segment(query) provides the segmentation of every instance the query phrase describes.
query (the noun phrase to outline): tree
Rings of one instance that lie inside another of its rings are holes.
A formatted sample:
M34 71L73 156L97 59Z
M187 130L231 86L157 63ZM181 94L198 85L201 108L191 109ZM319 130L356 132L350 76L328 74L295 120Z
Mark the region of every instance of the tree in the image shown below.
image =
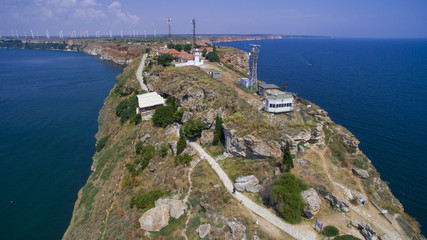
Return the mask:
M163 65L164 66L170 66L172 61L173 61L173 56L169 54L164 54L160 56L159 56L157 60L158 60L159 64Z
M207 126L202 122L191 119L185 124L184 128L184 132L187 137L192 138L196 138L201 136L201 134L202 130Z
M154 125L160 127L165 127L170 124L174 122L174 120L173 116L174 112L173 107L169 106L161 106L157 107L153 115L152 120Z
M206 48L204 48L202 52L202 56L205 57L207 52Z
M206 59L207 59L212 62L220 62L220 60L218 54L215 52L208 52L210 53L206 54Z
M294 166L292 156L290 150L290 148L289 141L286 141L286 146L283 157L282 165L286 172L290 172L290 171Z
M146 48L145 51L145 53L148 53L152 50L150 48Z
M180 132L180 134L179 139L177 143L177 155L178 155L183 152L186 147L187 144L186 141L183 129L181 127Z
M213 145L217 145L222 142L224 137L222 124L223 122L222 118L217 115L216 117L215 128L213 141Z
M213 52L216 53L217 52L216 45L213 45Z
M191 51L192 45L190 44L185 44L183 48L185 50L183 51L190 52Z

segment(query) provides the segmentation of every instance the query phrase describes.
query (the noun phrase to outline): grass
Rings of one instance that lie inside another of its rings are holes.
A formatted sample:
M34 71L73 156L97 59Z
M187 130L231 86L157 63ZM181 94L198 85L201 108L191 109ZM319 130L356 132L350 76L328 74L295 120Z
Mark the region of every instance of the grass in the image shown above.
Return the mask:
M258 160L237 159L235 158L228 158L220 162L220 164L229 177L233 182L239 177L249 175L254 175L261 181L264 179L268 178L273 175L275 164L276 159Z

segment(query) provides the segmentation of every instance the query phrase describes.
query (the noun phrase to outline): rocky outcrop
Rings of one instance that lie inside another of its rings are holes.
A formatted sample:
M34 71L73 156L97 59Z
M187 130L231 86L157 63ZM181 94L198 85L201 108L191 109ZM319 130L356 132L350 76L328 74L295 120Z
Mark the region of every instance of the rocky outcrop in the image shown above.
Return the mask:
M246 228L243 224L239 223L234 217L233 221L227 223L227 224L229 227L232 234L232 239L235 240L244 240L246 239L246 235L245 230L246 232Z
M173 155L176 155L177 153L177 141L169 141L168 144Z
M183 113L182 120L181 118L182 123L186 123L189 119L193 118L193 113L188 111L186 111Z
M200 225L196 230L196 233L198 233L199 237L202 239L206 237L210 232L211 228L211 225L209 224L202 224L204 225Z
M191 111L200 111L198 112L205 110L207 107L206 102L205 104L203 100L205 96L203 90L199 88L189 87L191 88L186 89L186 94L182 97L177 99L178 102L180 106L188 108Z
M159 199L155 202L155 206L157 207L163 205L168 205L170 210L170 216L177 219L184 214L187 209L187 205L181 200L173 199L166 199L162 198L164 199Z
M200 139L200 144L203 145L207 144L212 142L213 140L214 133L211 131L205 130L207 131L202 131Z
M325 197L326 200L328 200L333 208L339 211L348 212L349 210L349 205L342 200L330 193L328 193Z
M352 170L353 174L354 174L359 177L365 179L369 177L369 173L365 170L364 169L352 168Z
M351 220L351 225L357 228L363 237L368 240L374 239L375 235L376 237L376 232L373 230L369 224L363 221L358 219Z
M227 152L234 156L239 157L253 159L263 159L273 157L281 157L281 147L278 142L272 141L267 142L255 137L252 135L248 135L241 137L236 136L236 130L232 129L228 130L224 126L225 146Z
M240 50L229 48L227 48L227 51L218 51L218 54L222 62L226 64L243 73L248 73L249 71L249 55L245 52Z
M319 196L316 191L312 188L311 188L300 193L303 199L306 204L306 206L304 210L304 215L308 218L310 219L319 212L321 204L321 200Z
M250 176L245 176L237 178L235 181L234 187L235 187L237 191L246 191L254 193L258 193L260 191L260 187L258 179L253 175L248 175Z
M164 227L168 225L169 219L169 213L170 209L169 205L165 204L158 206L147 211L140 217L139 221L141 228L142 229L148 231L152 231L156 232L161 230Z

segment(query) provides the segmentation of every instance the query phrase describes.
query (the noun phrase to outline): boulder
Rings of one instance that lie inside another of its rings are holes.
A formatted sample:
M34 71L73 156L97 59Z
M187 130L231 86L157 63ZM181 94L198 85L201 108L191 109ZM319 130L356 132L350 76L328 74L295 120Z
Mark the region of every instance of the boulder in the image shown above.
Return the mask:
M168 199L162 198L157 200L156 200L155 204L156 208L158 206L165 205L165 204L169 206L170 212L170 216L175 218L177 219L182 215L184 214L187 209L187 205L181 200L173 199Z
M208 129L209 129L215 126L215 122L217 113L212 109L209 109L209 110L204 116L203 120L202 120L204 124L205 124Z
M246 229L245 226L244 226L235 219L232 221L227 223L227 224L229 227L232 234L232 239L235 240L244 240L246 239L246 235L245 233Z
M181 98L177 99L178 102L180 106L186 107L191 111L202 111L207 108L206 102L205 104L203 100L204 98L204 93L202 89L198 88L191 87L186 89L186 91L185 95Z
M140 138L140 140L143 144L144 143L152 136L150 134L146 134Z
M255 193L259 192L260 188L259 182L257 178L253 175L248 175L250 176L245 176L237 178L234 185L237 191L246 191L250 192Z
M339 211L348 212L349 210L349 205L342 200L333 195L334 194L328 193L325 197L325 199L329 201L332 207Z
M141 228L142 229L146 231L156 232L161 230L164 227L168 225L169 219L169 209L170 211L169 205L165 204L158 206L147 211L140 217L139 221Z
M311 134L312 133L303 131L301 132L297 135L292 138L293 141L296 141L305 142L309 141L311 137Z
M298 147L298 152L300 153L304 153L305 151L305 150L304 146L300 145Z
M182 123L186 123L189 119L193 118L193 113L188 111L186 111L183 113L182 120L181 118Z
M211 225L209 224L202 224L204 225L200 225L196 230L196 231L201 239L205 238L210 232L211 228Z
M307 217L309 213L311 216L311 217L315 215L319 212L321 204L321 200L319 196L316 191L312 188L311 188L300 193L303 199L306 204L304 211L308 213L306 215Z
M365 170L364 169L352 168L352 170L353 174L354 174L359 177L365 179L369 177L369 173Z
M202 131L200 139L200 144L202 145L210 143L212 143L214 134L212 131L204 130L206 131Z
M169 141L168 144L173 155L176 155L177 153L177 141Z

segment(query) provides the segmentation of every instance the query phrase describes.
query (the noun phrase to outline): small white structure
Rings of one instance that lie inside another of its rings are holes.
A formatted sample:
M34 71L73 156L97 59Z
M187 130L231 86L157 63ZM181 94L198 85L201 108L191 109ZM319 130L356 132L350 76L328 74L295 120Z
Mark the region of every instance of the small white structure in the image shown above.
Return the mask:
M260 85L259 86L259 92L258 90L259 95L263 96L267 96L268 94L268 90L278 90L279 88L279 87L273 84L262 84Z
M264 110L268 112L275 113L280 113L294 111L295 109L295 98L292 94L283 92L279 94L271 95L267 96L264 101L265 105Z
M256 83L255 81L248 78L241 78L240 80L240 84L245 87L248 88L250 88L255 87Z
M200 53L198 49L196 49L194 53L194 60L188 60L187 62L181 63L175 63L175 67L192 66L199 66L204 64L204 60L200 58L201 53Z
M142 95L137 95L138 101L138 107L136 110L136 114L141 113L141 114L143 120L147 120L151 118L154 112L153 110L157 107L165 104L165 99L162 97L156 92L149 92L151 93L140 94Z

